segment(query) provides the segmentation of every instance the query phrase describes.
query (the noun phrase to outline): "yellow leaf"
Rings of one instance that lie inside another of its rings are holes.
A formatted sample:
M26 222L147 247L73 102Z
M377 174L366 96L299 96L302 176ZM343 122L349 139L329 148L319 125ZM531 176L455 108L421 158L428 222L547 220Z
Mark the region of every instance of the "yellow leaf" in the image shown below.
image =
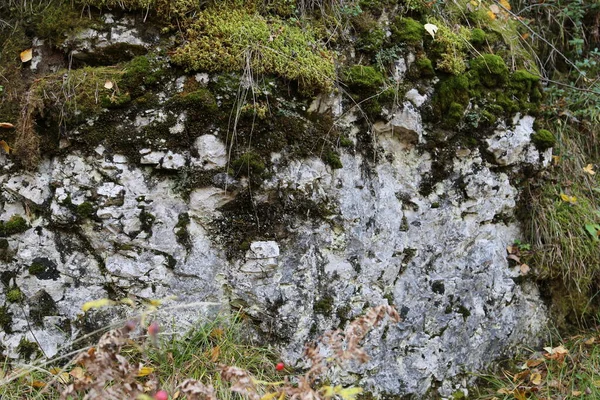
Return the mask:
M337 394L345 400L354 400L358 394L362 393L362 388L358 387L352 387L348 388L339 390L336 390Z
M155 369L151 367L144 366L140 368L136 376L141 377L142 377L146 376L154 372Z
M488 10L487 13L488 17L492 20L495 20L496 18L496 14L494 13L490 10Z
M6 154L9 154L11 149L7 143L3 140L0 140L0 148L2 148Z
M591 345L595 342L595 338L593 337L589 339L584 342L587 345Z
M20 58L23 63L30 61L32 58L32 48L25 50L20 53Z
M174 400L178 399L180 395L180 391L179 390L175 392L172 397L172 400Z
M263 396L262 396L260 400L271 400L278 396L279 394L279 392L271 392L273 393L268 393Z
M83 380L85 376L85 372L84 372L83 368L79 367L74 367L69 373L72 377L79 380Z
M104 298L104 299L95 300L87 302L82 306L82 310L85 312L93 308L99 308L108 306L116 304L115 303L115 302L109 299Z
M595 173L595 171L593 169L593 165L591 164L587 164L587 166L583 168L584 172L589 173L587 174L594 175Z
M573 396L577 397L582 395L582 392L580 391L572 391L572 396Z
M30 382L30 385L34 388L38 388L36 389L42 388L46 386L46 383L38 380L34 380Z
M542 380L541 374L536 372L530 376L530 382L534 385L540 385Z
M552 156L553 164L554 165L558 165L560 161L560 156L554 155Z
M7 129L14 128L14 125L10 123L6 122L0 122L0 128L5 128Z
M511 10L511 6L509 2L506 0L501 0L499 1L502 6L507 10Z
M574 204L577 202L577 198L574 196L570 196L564 193L561 193L560 196L563 201L568 203L570 204Z

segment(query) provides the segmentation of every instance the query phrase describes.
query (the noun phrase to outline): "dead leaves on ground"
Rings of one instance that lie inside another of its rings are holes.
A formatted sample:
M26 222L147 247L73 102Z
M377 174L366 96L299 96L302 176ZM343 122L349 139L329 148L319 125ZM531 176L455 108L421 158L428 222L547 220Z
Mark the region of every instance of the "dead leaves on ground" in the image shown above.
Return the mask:
M568 344L551 347L544 347L543 351L535 352L519 366L515 373L504 369L505 386L496 390L496 395L505 395L518 400L533 399L543 400L550 399L587 398L591 395L597 393L600 388L600 379L593 379L597 373L593 367L595 363L594 359L598 357L596 346L600 343L600 339L597 335L591 336L583 336L579 335L569 339ZM588 370L591 366L594 371Z

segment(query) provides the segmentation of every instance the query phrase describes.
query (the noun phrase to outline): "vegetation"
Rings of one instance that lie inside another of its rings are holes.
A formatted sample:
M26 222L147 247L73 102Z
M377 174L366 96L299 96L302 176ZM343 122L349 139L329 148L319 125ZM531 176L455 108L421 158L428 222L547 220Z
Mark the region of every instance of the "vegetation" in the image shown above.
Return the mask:
M330 368L352 362L365 362L369 358L361 346L362 341L372 328L386 321L399 321L398 313L390 306L380 306L368 310L365 315L349 323L346 329L328 332L323 335L320 342L307 347L305 359L309 366L302 375L278 361L272 347L251 345L247 323L240 319L217 318L210 322L196 325L193 329L181 335L163 334L157 322L145 322L151 315L144 311L140 321L129 321L123 326L109 331L102 336L96 346L84 349L66 365L54 366L52 361L43 360L33 367L23 369L6 363L1 371L0 390L3 399L32 398L55 399L86 395L90 398L133 398L143 400L152 399L165 399L169 396L191 399L270 398L290 398L301 395L324 399L340 398L352 400L362 389L333 386L323 379ZM26 360L38 353L39 347L23 338L18 347L19 352ZM93 308L108 304L106 299L89 302L84 308ZM320 353L326 345L336 356L328 359ZM146 333L138 337L133 335L139 322Z

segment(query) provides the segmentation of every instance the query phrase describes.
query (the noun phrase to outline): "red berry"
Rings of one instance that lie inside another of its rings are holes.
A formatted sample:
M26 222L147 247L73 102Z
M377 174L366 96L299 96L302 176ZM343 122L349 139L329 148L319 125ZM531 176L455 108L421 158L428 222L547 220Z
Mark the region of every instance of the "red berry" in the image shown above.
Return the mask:
M154 399L157 400L168 400L168 394L166 391L162 390L159 391L154 394Z
M284 363L281 362L277 364L275 368L276 368L277 371L281 371L284 370L285 366Z

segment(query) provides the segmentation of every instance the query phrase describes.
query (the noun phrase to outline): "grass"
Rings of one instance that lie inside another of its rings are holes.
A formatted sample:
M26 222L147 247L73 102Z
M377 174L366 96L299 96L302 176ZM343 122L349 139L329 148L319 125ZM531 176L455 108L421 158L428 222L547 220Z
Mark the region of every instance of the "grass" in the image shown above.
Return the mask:
M197 379L204 383L213 385L219 399L233 399L229 383L221 379L221 365L235 366L250 372L259 380L272 382L280 380L282 373L275 370L278 360L276 352L268 345L259 345L252 342L248 334L251 330L240 316L230 318L221 316L209 321L199 322L190 328L188 332L181 334L169 332L161 333L156 341L150 340L145 335L135 339L124 345L121 351L132 367L138 363L151 370L151 376L139 377L139 382L143 384L151 380L156 380L161 388L172 394L177 393L177 386L187 379ZM5 360L0 370L0 398L7 400L28 398L58 399L66 385L73 382L73 377L78 371L78 366L67 364L62 371L58 363L51 362L47 364L42 359L30 364L21 365ZM89 352L93 347L82 349Z
M481 385L472 398L478 399L529 400L562 399L589 399L600 398L600 331L596 330L558 340L541 349L525 351L522 355L508 362L506 367L496 374L481 377Z
M539 278L544 279L561 281L566 290L562 290L563 305L555 301L554 307L564 309L558 313L568 314L574 311L578 319L595 311L591 305L600 280L600 240L587 230L586 225L600 224L600 174L592 174L595 165L599 165L600 145L592 134L576 130L564 120L556 120L553 125L557 142L553 164L546 173L546 178L530 183L524 207L530 217L525 229L533 248L527 261L535 267ZM591 170L584 170L589 164L593 165Z
M326 378L327 372L334 366L344 368L347 362L365 362L369 358L361 346L363 339L374 326L390 321L399 322L399 317L394 308L386 305L371 308L362 316L349 323L344 330L328 331L315 343L306 346L303 363L308 369L297 375L278 361L277 355L271 346L254 344L250 337L252 329L239 315L233 318L220 317L194 325L187 333L167 332L159 336L161 328L156 321L148 323L157 307L149 304L138 318L105 332L95 345L76 351L76 357L67 363L59 364L59 360L69 358L65 356L52 360L40 360L24 366L6 362L0 372L0 396L3 400L26 399L92 398L153 400L148 394L154 394L154 400L165 399L164 394L169 393L173 398L202 399L277 398L308 398L353 400L362 389L330 385ZM107 298L85 303L83 310L117 304ZM31 355L39 353L34 343L27 342ZM332 353L331 357L324 357L324 347ZM133 305L132 299L123 299L121 303Z

